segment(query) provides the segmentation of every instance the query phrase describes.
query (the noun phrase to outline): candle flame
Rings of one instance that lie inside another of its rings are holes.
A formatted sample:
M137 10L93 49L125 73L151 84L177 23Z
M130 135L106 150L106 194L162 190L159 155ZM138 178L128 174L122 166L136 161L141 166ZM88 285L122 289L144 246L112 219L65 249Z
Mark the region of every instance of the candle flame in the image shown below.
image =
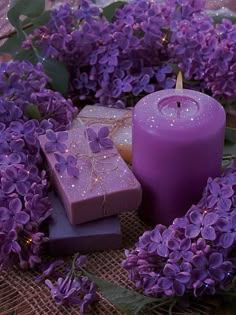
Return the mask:
M179 89L183 89L183 78L182 73L183 72L179 71L177 76L176 87L174 88Z

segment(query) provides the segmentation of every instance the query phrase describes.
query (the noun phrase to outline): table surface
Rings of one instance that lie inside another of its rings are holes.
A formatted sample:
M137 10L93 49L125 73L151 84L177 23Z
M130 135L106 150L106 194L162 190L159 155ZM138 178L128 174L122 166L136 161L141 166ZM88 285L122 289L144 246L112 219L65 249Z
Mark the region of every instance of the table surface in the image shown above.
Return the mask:
M0 271L0 315L20 314L25 315L37 315L56 314L67 315L79 314L78 307L70 308L58 307L52 302L47 290L45 290L45 286L38 286L34 281L35 272L24 272L14 269L9 272ZM96 253L89 256L89 264L88 269L93 272L102 277L122 285L132 288L132 284L127 281L127 277L120 266L120 262L124 259L124 254L123 249L119 251L112 251ZM131 214L123 215L121 219L122 223L123 244L125 248L130 248L147 227L140 221L135 213ZM7 33L10 28L6 16L9 0L0 0L0 35ZM94 315L103 315L122 314L102 299L95 309L89 314ZM225 153L232 153L236 154L236 145L225 147ZM236 1L226 0L223 2L236 11ZM226 311L222 308L218 308L213 315L227 315ZM209 6L218 5L222 6L222 0L217 1L208 1ZM57 1L47 0L47 7L51 7ZM100 0L104 4L106 0ZM10 300L6 299L10 296Z

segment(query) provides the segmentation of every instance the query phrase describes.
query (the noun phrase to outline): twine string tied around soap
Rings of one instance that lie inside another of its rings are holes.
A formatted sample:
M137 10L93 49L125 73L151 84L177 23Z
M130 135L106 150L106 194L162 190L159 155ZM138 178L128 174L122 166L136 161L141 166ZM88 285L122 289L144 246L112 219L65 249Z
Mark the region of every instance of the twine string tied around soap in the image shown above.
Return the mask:
M98 174L108 174L118 169L118 165L108 161L108 160L117 156L117 153L107 153L107 155L104 151L102 154L93 153L90 148L87 133L85 129L84 134L87 146L87 153L80 153L79 146L76 142L71 142L70 147L70 152L75 155L78 159L82 159L84 158L88 161L90 161L91 165L90 180L89 178L88 184L85 190L86 191L91 191L96 183L98 183L102 189L103 195L102 210L103 208L103 216L107 216L106 206L105 208L107 197L107 193L106 189L103 184L102 177ZM104 170L99 170L99 166L103 165L110 165L113 167L112 168Z
M89 127L95 124L98 124L111 125L110 129L109 127L110 133L112 139L117 132L125 127L129 127L131 124L132 115L132 111L130 110L126 110L126 113L122 116L118 118L116 117L112 117L108 118L100 117L80 116L78 116L78 120L83 122L85 121L87 127Z

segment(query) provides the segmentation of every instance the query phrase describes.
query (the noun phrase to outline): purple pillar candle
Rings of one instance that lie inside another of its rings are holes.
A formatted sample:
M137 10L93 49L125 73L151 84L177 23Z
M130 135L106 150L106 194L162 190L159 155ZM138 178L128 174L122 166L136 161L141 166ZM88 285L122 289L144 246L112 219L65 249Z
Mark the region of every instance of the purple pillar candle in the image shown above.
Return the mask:
M139 212L142 218L153 225L159 223L168 225L177 217L183 216L192 204L198 202L208 178L218 176L221 171L221 163L224 139L225 117L225 112L222 106L214 99L204 94L192 90L172 89L153 93L140 100L135 107L133 115L133 156L132 161L133 171L143 188L143 201Z

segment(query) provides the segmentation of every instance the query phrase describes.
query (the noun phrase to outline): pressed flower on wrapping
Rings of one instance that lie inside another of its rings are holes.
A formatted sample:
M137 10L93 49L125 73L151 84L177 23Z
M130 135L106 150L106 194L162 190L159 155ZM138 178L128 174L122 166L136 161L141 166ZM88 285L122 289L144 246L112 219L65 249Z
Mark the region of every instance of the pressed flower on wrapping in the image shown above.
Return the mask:
M109 149L113 148L113 142L112 140L108 138L109 134L109 128L107 127L101 127L97 134L92 128L87 128L87 134L90 148L93 153L97 153L101 151L101 149Z
M78 159L74 156L73 155L69 155L66 157L56 153L54 153L54 156L57 162L55 165L56 172L57 171L59 174L63 174L66 170L69 176L77 178L79 177L79 169L76 167Z
M67 148L66 144L62 143L65 142L68 138L68 133L66 132L60 132L56 133L52 130L47 130L46 133L46 137L49 141L45 143L45 151L48 153L58 152L63 153L65 152Z

